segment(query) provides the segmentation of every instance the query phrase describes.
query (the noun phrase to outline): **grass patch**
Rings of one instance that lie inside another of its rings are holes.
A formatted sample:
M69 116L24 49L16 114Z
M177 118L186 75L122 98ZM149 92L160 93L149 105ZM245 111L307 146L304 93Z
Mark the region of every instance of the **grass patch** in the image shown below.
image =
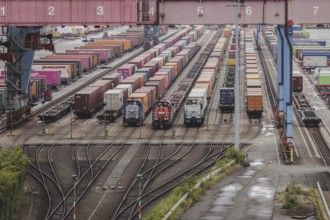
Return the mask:
M287 210L288 215L293 216L309 216L315 214L317 217L317 219L324 220L328 219L326 213L322 200L317 190L313 188L311 189L306 189L299 185L294 183L290 183L292 184L288 184L285 190L277 195L276 199L282 204L282 208Z
M162 200L151 209L142 219L149 220L162 220L164 217L179 200L187 193L189 193L189 195L173 213L169 219L179 219L180 216L195 203L199 201L204 193L211 188L225 176L228 174L241 167L240 164L244 161L244 156L242 152L233 148L229 148L226 153L226 160L217 161L215 166L211 168L211 172L223 167L223 171L210 178L204 182L202 182L200 187L195 190L191 191L191 190L196 184L202 180L202 178L192 177L185 177L184 181L169 194L166 198ZM231 166L225 166L233 159L237 162Z

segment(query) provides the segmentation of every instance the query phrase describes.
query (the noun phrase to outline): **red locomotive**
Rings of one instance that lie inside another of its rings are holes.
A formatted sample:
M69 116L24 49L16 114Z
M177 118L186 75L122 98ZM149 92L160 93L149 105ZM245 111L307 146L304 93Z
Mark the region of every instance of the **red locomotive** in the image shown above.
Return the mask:
M165 100L161 99L156 101L152 109L152 126L155 128L168 128L172 126L173 121L173 108L170 101Z

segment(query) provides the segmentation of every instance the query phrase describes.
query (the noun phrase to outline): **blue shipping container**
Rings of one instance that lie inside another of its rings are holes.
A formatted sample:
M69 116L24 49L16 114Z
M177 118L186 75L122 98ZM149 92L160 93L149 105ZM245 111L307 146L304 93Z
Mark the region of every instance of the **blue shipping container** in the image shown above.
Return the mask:
M234 92L234 88L221 88L220 91L220 101L219 106L221 111L224 112L232 112L234 111L235 103Z

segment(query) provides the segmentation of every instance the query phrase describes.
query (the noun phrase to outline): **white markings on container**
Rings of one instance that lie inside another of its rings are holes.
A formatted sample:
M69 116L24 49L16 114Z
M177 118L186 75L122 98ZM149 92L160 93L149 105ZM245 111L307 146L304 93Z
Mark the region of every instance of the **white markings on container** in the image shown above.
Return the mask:
M0 16L6 16L6 7L4 6L3 5L0 9L1 13L0 11Z
M251 16L252 14L252 7L251 6L247 6L245 10L246 14L246 15Z
M149 14L153 16L155 12L154 13L154 8L152 6L149 11Z
M102 6L97 6L96 8L96 12L98 16L103 16L104 14L104 7Z
M314 15L316 15L319 8L319 6L313 6L314 11Z
M49 6L48 9L48 16L55 16L55 7L53 6Z
M203 15L203 6L198 6L197 9L197 15Z

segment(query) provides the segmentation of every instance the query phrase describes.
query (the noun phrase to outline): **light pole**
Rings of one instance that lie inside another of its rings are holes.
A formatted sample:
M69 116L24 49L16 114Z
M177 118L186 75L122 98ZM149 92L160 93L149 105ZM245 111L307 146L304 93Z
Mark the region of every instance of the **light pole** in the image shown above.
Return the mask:
M140 139L142 139L142 115L143 113L141 108L140 113L140 122L139 120L140 124L140 130L139 128L140 134Z
M105 134L105 138L108 138L107 124L107 114L105 110L105 114L104 118L105 116L104 121L104 126Z
M42 107L43 111L42 109L43 114L42 123L42 134L45 135L46 134L45 123L45 114L44 107L45 101L46 100L42 99Z
M240 99L239 89L240 83L239 62L239 55L238 34L238 19L240 11L241 6L246 6L243 4L230 4L225 6L230 7L234 7L236 8L235 17L235 83L234 87L235 101L235 111L234 115L235 125L235 148L240 148L240 133L239 135L240 129L240 103L239 99Z
M13 134L13 130L12 132L13 128L12 127L13 125L13 120L12 122L13 118L12 114L13 108L13 99L10 103L10 136L14 135Z
M72 105L70 108L70 136L72 140L73 138L73 125L72 110Z
M78 178L78 177L75 173L73 176L72 174L72 178L74 182L74 194L73 209L73 219L76 219L76 185Z
M143 175L142 174L138 174L137 177L137 179L139 183L139 206L138 204L139 208L138 206L139 215L139 219L142 219L142 200L141 202L142 198L142 185L141 183L143 179Z

